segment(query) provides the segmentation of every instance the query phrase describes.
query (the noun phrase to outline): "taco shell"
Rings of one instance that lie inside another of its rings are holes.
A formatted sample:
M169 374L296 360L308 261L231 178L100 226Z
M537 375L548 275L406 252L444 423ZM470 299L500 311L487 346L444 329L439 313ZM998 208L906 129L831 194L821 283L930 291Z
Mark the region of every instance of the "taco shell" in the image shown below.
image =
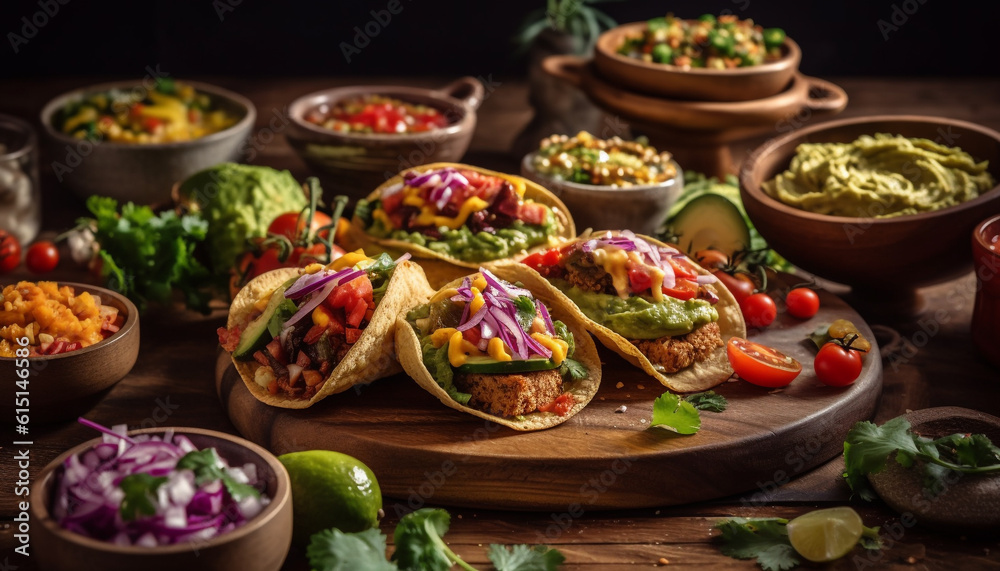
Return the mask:
M503 269L515 265L524 269L517 274L525 287L541 297L538 292L546 291L585 324L586 328L597 337L604 346L615 352L656 379L671 391L684 393L705 391L726 381L733 373L726 350L725 345L731 337L746 337L746 327L742 312L736 299L725 286L710 284L705 286L715 292L719 299L715 306L719 316L718 323L724 345L716 349L708 359L697 362L682 370L674 373L664 373L657 370L652 363L636 346L623 336L592 320L566 295L533 269L516 262L506 262L491 268L500 276ZM636 235L656 246L667 246L667 244L649 237ZM595 232L591 235L579 238L581 242L604 232ZM698 267L701 272L707 274L708 270Z
M396 327L396 348L399 360L407 374L421 386L449 407L518 431L532 431L550 428L564 422L582 410L593 398L598 390L601 377L601 365L595 343L587 332L583 322L561 302L553 302L551 297L537 294L537 290L529 287L536 298L545 303L553 319L563 321L574 336L575 350L572 358L578 361L588 369L589 377L576 381L564 381L564 392L572 393L575 405L564 415L547 412L535 412L517 417L502 417L490 414L454 401L432 376L423 361L419 336L407 320L405 311L399 315ZM522 276L527 273L512 265L504 265L502 272L494 272L499 277L507 281L523 281ZM445 285L441 290L460 286L462 280L458 279Z
M391 255L396 256L408 252L424 267L429 283L436 288L455 279L469 274L471 270L476 270L482 265L494 263L498 260L480 261L465 261L407 241L373 237L366 232L358 218L354 217L351 222L347 237L348 249L361 248L374 253L387 252ZM576 229L569 210L558 197L537 183L516 175L507 174L459 163L433 163L409 169L423 171L448 167L471 170L485 175L503 178L525 184L524 198L551 207L557 219L558 229L554 235L550 236L549 243L539 245L534 248L547 248L576 237ZM385 190L403 182L402 172L381 185L366 198L370 201L380 198Z
M396 359L394 332L397 314L416 300L426 300L433 291L428 284L421 268L413 262L403 260L394 270L384 294L363 333L325 379L321 387L311 399L294 399L272 394L254 381L255 370L260 366L256 361L233 360L236 369L253 396L271 406L296 409L307 408L331 394L342 392L356 385L366 383L401 372L402 368ZM243 330L255 315L254 306L260 300L273 294L275 289L288 280L301 274L301 270L296 268L283 268L258 276L242 288L232 302L227 327L239 326Z

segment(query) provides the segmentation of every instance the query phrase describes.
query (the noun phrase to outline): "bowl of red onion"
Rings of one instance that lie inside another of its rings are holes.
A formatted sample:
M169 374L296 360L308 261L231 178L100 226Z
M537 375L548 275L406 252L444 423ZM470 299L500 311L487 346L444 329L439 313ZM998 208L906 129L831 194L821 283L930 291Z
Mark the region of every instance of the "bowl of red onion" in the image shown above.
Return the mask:
M87 567L102 570L183 571L280 570L291 544L292 510L289 476L278 459L264 449L244 439L221 432L194 428L153 428L127 432L123 424L109 429L81 419L83 423L104 433L101 437L81 444L61 454L40 473L31 488L32 547L40 568L54 570L77 570L85 560Z

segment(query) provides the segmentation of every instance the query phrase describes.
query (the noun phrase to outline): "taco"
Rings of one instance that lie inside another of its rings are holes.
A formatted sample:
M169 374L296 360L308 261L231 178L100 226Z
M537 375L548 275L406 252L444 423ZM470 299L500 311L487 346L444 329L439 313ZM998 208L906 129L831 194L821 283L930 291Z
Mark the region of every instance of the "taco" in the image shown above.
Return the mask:
M287 408L305 408L330 395L402 371L394 355L394 329L397 314L412 303L414 297L426 299L432 292L419 266L405 259L394 261L387 253L371 259L360 250L346 254L326 267L314 264L304 269L286 268L271 271L255 278L242 288L232 302L227 327L218 330L222 347L230 352L236 369L252 394L266 404Z
M535 292L546 285L577 313L603 344L674 391L689 392L706 390L725 381L733 373L724 347L730 337L746 337L746 328L740 308L732 294L709 273L672 246L626 231L588 234L562 246L527 256L520 262L533 270L521 281Z
M406 373L448 406L520 431L545 429L562 423L580 411L597 393L601 374L600 364L595 345L580 321L564 308L537 298L529 290L501 279L484 268L478 273L450 283L431 297L429 301L400 316L396 331L396 343L399 359ZM511 266L503 269L509 280L516 280L527 269Z
M394 253L409 252L423 265L431 284L436 287L478 268L481 264L520 255L533 248L553 246L576 235L575 227L566 207L556 196L537 184L521 177L454 163L435 163L410 169L389 180L356 205L350 236L366 249Z

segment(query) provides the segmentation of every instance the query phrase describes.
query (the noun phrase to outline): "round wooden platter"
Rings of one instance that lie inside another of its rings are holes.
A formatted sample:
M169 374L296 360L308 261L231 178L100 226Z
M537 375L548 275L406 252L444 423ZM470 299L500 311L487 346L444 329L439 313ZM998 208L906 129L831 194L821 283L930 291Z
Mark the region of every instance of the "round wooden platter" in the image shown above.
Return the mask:
M750 332L751 339L780 349L802 362L803 372L792 384L782 389L765 389L734 378L714 389L728 399L729 407L723 413L701 412L702 426L696 435L684 436L649 426L653 400L667 389L602 346L603 377L599 393L582 412L555 428L522 434L446 407L404 374L386 378L329 397L307 410L273 408L253 398L223 351L220 355L216 373L218 394L232 422L245 437L278 454L301 450L326 449L350 454L366 463L378 477L383 495L398 499L397 506L408 511L431 504L491 509L552 510L576 517L585 510L648 507L680 504L745 493L749 502L756 491L770 491L841 453L844 437L854 422L872 418L882 386L882 365L877 345L867 356L860 378L850 387L826 387L816 379L812 366L815 349L805 337L818 326L838 318L850 319L869 340L875 337L858 314L835 295L821 290L821 310L815 317L801 321L782 312L769 328ZM782 274L783 288L801 279Z

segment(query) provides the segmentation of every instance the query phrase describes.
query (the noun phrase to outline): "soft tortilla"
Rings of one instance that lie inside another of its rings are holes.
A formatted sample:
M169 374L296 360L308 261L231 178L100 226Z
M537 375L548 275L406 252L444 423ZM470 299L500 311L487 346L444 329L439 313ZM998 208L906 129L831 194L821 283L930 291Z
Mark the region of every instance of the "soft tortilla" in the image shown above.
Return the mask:
M395 357L394 334L397 314L416 300L427 299L432 292L420 267L413 262L403 261L395 268L383 297L377 306L368 325L359 339L330 373L317 393L309 400L289 398L272 394L254 381L255 370L261 365L255 361L233 360L236 369L252 395L262 402L277 407L299 409L309 407L331 394L342 392L354 386L398 373L402 369ZM245 328L254 316L253 305L263 297L271 295L276 288L289 279L300 274L300 269L286 268L272 271L257 277L246 285L232 301L227 327L231 328L235 325Z
M572 300L533 269L516 262L505 262L503 266L519 266L523 268L520 279L526 288L541 296L538 292L547 291L549 295L558 300L558 305L569 308L572 313L585 324L586 328L598 338L604 346L616 352L632 364L640 368L672 391L683 393L705 391L726 381L733 373L727 354L725 345L731 337L746 337L746 325L738 302L725 286L720 284L709 285L720 299L715 306L719 316L718 322L724 346L716 349L708 359L697 362L679 372L667 374L656 370L652 362L633 344L623 336L587 317ZM657 246L668 246L662 242L646 236L636 235ZM605 233L596 232L578 239L584 241ZM499 274L503 271L500 264L490 268ZM709 272L700 267L703 274Z
M353 246L364 248L366 252L387 252L395 256L408 252L423 266L431 286L437 288L457 278L468 274L488 262L476 262L464 261L406 241L371 237L364 229L356 216L352 221L348 235L348 242ZM542 186L525 178L458 163L434 163L417 167L420 172L435 169L449 167L472 170L486 175L523 181L525 185L524 198L553 208L559 227L557 233L549 238L549 244L542 244L532 249L550 247L576 236L576 228L568 209L560 199ZM379 198L384 190L402 182L403 177L401 172L380 186L366 198L370 201Z
M535 296L547 306L553 318L564 322L574 335L575 351L572 357L588 369L589 377L576 381L564 382L564 391L573 394L575 404L564 416L553 413L536 412L518 417L506 418L489 414L454 401L432 376L423 362L419 336L406 319L405 311L399 315L396 327L396 346L399 360L407 374L444 404L452 408L519 431L534 431L553 427L566 421L585 407L593 398L598 391L601 375L601 365L595 344L581 321L566 307L543 296ZM507 281L522 281L519 268L512 266L505 268L504 275L496 274ZM462 281L458 279L441 288L458 287Z

